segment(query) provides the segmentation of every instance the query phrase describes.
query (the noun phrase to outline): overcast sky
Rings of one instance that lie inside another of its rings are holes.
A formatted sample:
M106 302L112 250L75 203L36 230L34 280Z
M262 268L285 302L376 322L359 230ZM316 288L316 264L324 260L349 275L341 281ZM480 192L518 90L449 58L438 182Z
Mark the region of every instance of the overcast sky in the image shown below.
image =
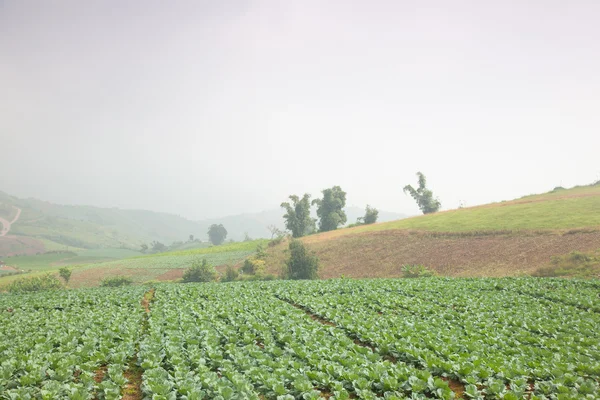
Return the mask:
M170 212L195 219L275 208L292 193L317 195L324 188L339 184L347 192L348 205L372 205L382 210L419 213L412 199L401 192L403 185L416 182L415 172L422 171L445 209L456 208L461 200L470 206L600 180L600 2L595 0L349 1L200 1L0 0L0 190L22 197L35 197L59 203L138 208Z

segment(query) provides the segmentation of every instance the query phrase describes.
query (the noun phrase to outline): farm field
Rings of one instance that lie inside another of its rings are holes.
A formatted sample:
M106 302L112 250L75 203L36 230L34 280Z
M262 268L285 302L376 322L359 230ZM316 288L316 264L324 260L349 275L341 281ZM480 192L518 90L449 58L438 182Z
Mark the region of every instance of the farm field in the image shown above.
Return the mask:
M350 398L421 399L595 399L599 398L600 360L600 283L596 281L521 278L515 279L402 279L252 282L221 284L162 284L110 289L86 289L0 296L0 399L35 398L217 399L346 399Z
M153 280L171 281L181 278L185 269L190 267L191 263L197 259L205 259L212 265L216 266L218 271L222 272L224 265L232 265L242 262L245 258L254 253L259 245L266 246L267 240L257 240L248 242L229 243L218 246L207 247L144 255L138 252L122 249L93 249L83 250L77 253L52 253L30 256L21 256L11 257L6 259L7 264L25 270L31 270L26 274L4 276L0 275L0 288L20 278L38 275L45 273L56 273L61 266L69 266L73 271L70 283L70 287L74 288L98 286L104 278L120 275L129 277L136 283L142 283Z

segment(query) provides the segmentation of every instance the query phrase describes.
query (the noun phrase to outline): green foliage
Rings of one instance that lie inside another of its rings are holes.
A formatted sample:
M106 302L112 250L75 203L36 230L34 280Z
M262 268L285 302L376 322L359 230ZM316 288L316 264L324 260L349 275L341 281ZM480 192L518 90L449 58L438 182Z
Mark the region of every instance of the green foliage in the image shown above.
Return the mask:
M431 190L427 189L426 184L426 179L423 173L417 171L417 175L419 184L418 189L414 189L411 185L406 185L403 189L405 193L409 193L413 197L417 203L423 214L435 213L441 208L441 204L439 200L433 198L433 194Z
M292 204L285 202L281 203L281 207L285 209L286 213L283 217L285 221L286 228L292 232L292 236L295 238L302 237L315 231L315 220L310 217L310 194L305 194L301 199L295 195L290 195L289 198L292 202Z
M264 260L251 257L245 260L241 270L243 274L252 275L264 275L266 267L266 264Z
M357 219L356 223L350 225L347 227L353 227L361 225L366 225L375 223L377 220L379 211L376 209L369 206L371 205L366 205L365 215L362 217L357 218Z
M376 209L367 205L366 208L365 212L365 216L363 217L363 221L365 225L372 224L376 222L377 222L379 211Z
M225 273L225 274L221 280L223 282L231 282L236 281L239 277L239 271L232 266L227 266Z
M312 204L317 206L317 214L319 218L319 231L324 232L337 229L340 225L344 225L347 221L347 217L343 209L346 203L346 192L343 191L340 186L336 186L322 191L323 198L313 200Z
M209 239L213 245L218 245L222 244L225 240L227 235L227 231L223 225L222 224L216 225L218 224L212 224L209 228L208 233Z
M158 241L153 241L151 244L152 248L152 252L156 253L163 252L167 250L168 250L167 246L162 243Z
M68 268L67 267L63 267L59 269L59 275L65 282L65 284L68 284L69 281L71 276L72 271Z
M404 278L417 278L430 277L435 276L435 272L428 269L422 265L402 265L402 273Z
M592 280L534 279L338 279L310 281L243 282L231 286L159 284L152 293L147 286L0 295L0 399L117 399L128 392L127 383L141 376L142 397L157 400L182 399L258 400L263 399L352 399L509 399L597 399L599 391L600 361L597 350L599 346L600 283ZM149 314L140 303L143 298L150 308ZM100 383L97 372L104 371Z
M103 287L118 287L130 285L133 283L132 279L128 277L122 276L115 276L113 277L108 277L102 280L100 286Z
M283 274L286 279L298 280L301 279L317 279L319 275L317 275L319 263L317 256L312 252L310 252L300 240L292 240L289 245L290 257L286 262L286 266Z
M208 282L215 281L217 276L216 270L210 265L206 259L201 259L203 260L196 259L188 270L186 270L183 276L183 283L194 282Z
M549 266L541 267L533 273L533 276L542 277L576 277L581 278L600 277L600 255L581 253L583 252L574 251L567 254L558 256L553 256L551 259L551 263Z
M6 290L10 293L22 293L62 289L63 285L55 275L49 274L39 276L17 279L6 287Z

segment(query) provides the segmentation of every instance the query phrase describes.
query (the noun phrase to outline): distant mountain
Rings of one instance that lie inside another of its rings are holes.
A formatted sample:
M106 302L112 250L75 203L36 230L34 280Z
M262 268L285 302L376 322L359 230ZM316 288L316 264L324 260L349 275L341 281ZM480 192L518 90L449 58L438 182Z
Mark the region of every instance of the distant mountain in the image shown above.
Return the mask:
M123 248L138 249L142 243L148 244L156 240L168 245L174 242L187 241L190 234L201 240L208 240L207 231L211 224L223 224L228 232L227 239L244 240L246 233L252 238L270 238L271 234L267 227L273 225L284 230L283 209L272 209L261 212L194 221L172 214L141 210L125 210L117 208L105 208L90 206L68 205L60 205L31 198L22 199L0 192L0 217L9 220L16 214L16 208L21 209L20 218L12 225L8 235L0 238L0 256L9 254L34 253L46 250L62 249L66 246L81 248ZM364 209L357 207L346 207L348 223L354 223L357 217L364 215ZM378 220L382 222L400 219L407 216L399 213L380 211Z
M176 241L186 241L191 233L198 236L201 232L197 223L172 214L140 210L124 210L116 208L104 208L88 206L59 205L35 199L22 199L0 192L0 204L5 210L8 205L22 209L20 217L11 227L8 237L18 238L25 237L33 238L45 243L47 249L61 245L82 248L120 247L138 249L141 244L156 240L167 244Z

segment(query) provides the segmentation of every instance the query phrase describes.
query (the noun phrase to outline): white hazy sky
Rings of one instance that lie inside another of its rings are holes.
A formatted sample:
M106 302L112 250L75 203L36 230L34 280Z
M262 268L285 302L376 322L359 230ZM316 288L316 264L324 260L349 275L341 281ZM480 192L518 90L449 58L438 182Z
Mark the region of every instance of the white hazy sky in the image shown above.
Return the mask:
M416 184L415 172L422 170L445 209L456 208L462 199L468 206L600 180L600 2L595 0L524 0L298 1L0 0L0 190L22 197L30 196L60 203L139 208L171 212L191 218L214 217L277 207L289 194L318 193L324 188L339 184L348 194L348 204L418 214L415 203L401 191L406 183Z

